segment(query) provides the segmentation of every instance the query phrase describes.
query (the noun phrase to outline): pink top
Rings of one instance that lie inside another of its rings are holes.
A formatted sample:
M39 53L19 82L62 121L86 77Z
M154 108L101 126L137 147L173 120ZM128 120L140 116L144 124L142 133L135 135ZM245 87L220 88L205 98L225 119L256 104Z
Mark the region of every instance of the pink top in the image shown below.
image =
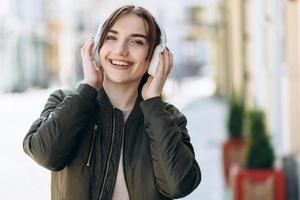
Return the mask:
M115 185L113 193L112 200L129 200L129 195L125 179L124 175L123 162L123 145L122 143L120 159L119 163L117 176ZM128 111L123 111L124 121L126 121L128 117L130 112Z

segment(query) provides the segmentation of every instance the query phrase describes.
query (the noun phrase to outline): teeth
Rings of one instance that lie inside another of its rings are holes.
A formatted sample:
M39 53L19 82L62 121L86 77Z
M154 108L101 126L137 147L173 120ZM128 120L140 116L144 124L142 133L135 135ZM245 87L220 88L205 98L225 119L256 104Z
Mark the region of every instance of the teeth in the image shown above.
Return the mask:
M111 63L115 65L125 66L129 65L129 63L125 61L111 60Z

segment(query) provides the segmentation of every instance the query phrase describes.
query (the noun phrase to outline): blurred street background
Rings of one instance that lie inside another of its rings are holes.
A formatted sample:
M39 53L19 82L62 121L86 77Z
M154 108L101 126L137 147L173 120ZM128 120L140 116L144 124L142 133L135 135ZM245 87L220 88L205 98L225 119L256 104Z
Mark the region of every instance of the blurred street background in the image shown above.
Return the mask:
M174 67L164 89L164 95L167 101L179 108L187 117L190 136L202 173L202 181L197 189L184 200L225 200L238 199L235 195L237 191L234 180L227 183L224 174L223 146L229 137L228 123L230 111L230 103L234 95L242 99L245 110L258 108L264 112L266 119L267 134L275 156L273 169L283 170L284 178L284 198L279 200L300 200L299 190L300 156L300 0L294 0L143 0L80 0L76 1L66 0L0 0L0 147L0 200L50 200L50 172L36 164L23 152L22 141L32 122L37 119L50 93L58 88L74 89L83 76L81 66L80 48L86 40L95 34L98 26L116 8L125 4L139 5L149 10L165 28L167 36L167 45L174 55ZM264 191L266 187L262 181L259 186L247 187L254 195L239 199L267 200L275 200L278 195L275 180L271 188L273 194L263 198L257 190ZM240 167L248 168L241 163Z

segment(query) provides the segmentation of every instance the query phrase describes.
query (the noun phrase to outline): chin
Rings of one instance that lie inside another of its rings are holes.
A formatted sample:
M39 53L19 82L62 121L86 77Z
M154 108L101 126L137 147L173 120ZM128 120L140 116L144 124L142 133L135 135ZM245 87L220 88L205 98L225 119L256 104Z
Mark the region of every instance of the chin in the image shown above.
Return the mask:
M141 80L139 79L135 79L131 77L126 77L123 75L114 74L112 75L107 75L107 80L110 82L117 84L122 84L129 83L138 82Z

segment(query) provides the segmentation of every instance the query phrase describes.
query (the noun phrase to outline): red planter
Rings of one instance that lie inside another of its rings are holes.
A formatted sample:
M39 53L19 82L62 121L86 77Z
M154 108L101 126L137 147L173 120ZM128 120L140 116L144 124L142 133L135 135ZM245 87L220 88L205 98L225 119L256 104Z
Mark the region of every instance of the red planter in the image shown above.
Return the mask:
M233 191L233 199L236 200L266 200L285 200L285 183L283 171L278 169L274 170L266 170L254 169L250 170L237 168L232 170L230 175L231 183L231 187Z
M226 185L228 186L229 184L229 173L231 166L235 165L239 166L243 166L244 162L244 153L246 144L246 140L244 139L229 139L224 143L223 144L222 148L223 160L223 169L225 180Z

